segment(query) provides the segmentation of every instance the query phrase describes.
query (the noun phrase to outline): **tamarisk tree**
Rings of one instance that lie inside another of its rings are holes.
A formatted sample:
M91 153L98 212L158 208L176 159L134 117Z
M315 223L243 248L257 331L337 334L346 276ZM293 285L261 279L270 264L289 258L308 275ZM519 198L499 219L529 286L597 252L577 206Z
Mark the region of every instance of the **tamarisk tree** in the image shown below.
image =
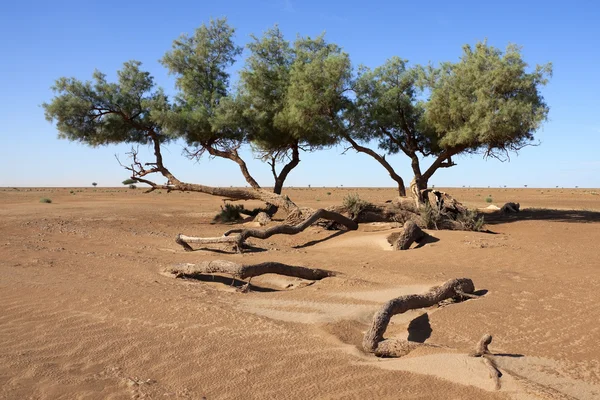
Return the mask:
M300 162L299 151L303 149L312 150L333 144L337 140L323 123L325 112L341 110L340 97L336 90L348 76L337 72L335 67L339 62L349 64L348 57L339 47L328 43L320 36L314 39L299 37L292 47L276 27L266 32L261 39L254 37L249 45L250 55L240 75L239 88L231 90L229 70L243 49L233 42L234 29L222 18L201 26L191 36L185 35L174 41L172 48L160 61L175 76L177 92L172 100L156 85L151 75L142 70L140 61L127 61L118 73L118 82L108 82L105 75L96 70L92 82L69 78L58 78L53 88L56 95L50 102L43 105L47 119L56 124L60 137L94 146L122 143L150 145L154 152L154 161L143 163L132 150L132 164L126 167L131 173L131 180L148 184L153 189L196 191L237 200L257 199L290 212L299 210L289 198L280 195L283 184L290 171ZM207 186L182 182L164 165L161 150L164 145L180 138L188 144L185 153L191 158L200 158L203 154L228 159L237 163L251 189L242 189ZM252 176L238 150L245 145L251 146L270 164L275 181L273 190L263 189ZM303 92L308 88L321 94L319 103L307 105ZM151 179L152 174L160 174L168 179L168 184L162 186ZM276 172L276 162L287 160L280 172Z
M546 84L551 71L551 64L539 66L527 73L527 64L523 61L519 47L510 44L504 53L482 41L473 47L466 45L459 61L442 63L439 67L407 67L407 61L394 57L376 69L361 68L354 84L355 100L346 113L347 125L340 136L356 150L368 154L380 162L398 184L400 196L405 196L404 182L385 158L386 154L404 153L410 160L413 176L410 186L414 197L420 202L422 190L427 189L428 181L438 169L456 166L453 157L462 154L482 153L486 156L501 157L532 143L535 132L547 118L549 109L540 93L540 88ZM361 144L375 140L384 155ZM423 157L430 157L434 160L426 169L422 167Z

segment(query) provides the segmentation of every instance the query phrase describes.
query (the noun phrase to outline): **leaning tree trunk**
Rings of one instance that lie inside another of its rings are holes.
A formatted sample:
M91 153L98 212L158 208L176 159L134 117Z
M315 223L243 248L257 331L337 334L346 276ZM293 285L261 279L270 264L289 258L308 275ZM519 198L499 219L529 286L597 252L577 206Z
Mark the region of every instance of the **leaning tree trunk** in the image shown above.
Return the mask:
M265 230L255 229L245 229L241 228L228 230L222 237L212 237L206 238L186 236L181 234L177 235L176 242L184 247L185 251L193 251L189 243L206 244L220 244L225 243L233 245L238 252L241 252L245 245L245 241L251 237L262 239L266 239L274 235L279 234L294 235L300 233L320 219L325 219L335 222L344 226L349 230L355 230L359 227L356 222L338 213L322 209L319 209L303 221L295 225L284 224L271 227Z
M378 312L374 315L372 323L369 329L366 333L363 339L363 350L381 357L396 357L404 355L419 344L410 342L395 340L384 340L383 336L391 319L394 315L403 313L409 310L433 306L443 300L459 296L462 297L472 297L474 290L474 285L471 279L465 278L451 279L439 287L432 287L426 294L419 294L405 295L391 300L384 304Z
M427 189L427 182L421 177L415 176L410 183L410 191L413 198L415 202L417 209L419 209L427 204L427 200L423 198L422 192Z

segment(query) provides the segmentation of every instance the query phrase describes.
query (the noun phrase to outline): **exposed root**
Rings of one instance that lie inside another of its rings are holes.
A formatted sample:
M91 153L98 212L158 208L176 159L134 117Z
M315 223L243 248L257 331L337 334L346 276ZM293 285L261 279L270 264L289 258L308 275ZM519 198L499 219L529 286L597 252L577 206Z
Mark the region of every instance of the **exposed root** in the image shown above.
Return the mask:
M164 269L164 272L170 274L175 277L188 277L193 278L202 275L208 275L221 273L230 275L234 277L242 280L269 273L293 277L310 280L320 280L329 277L334 276L335 272L327 270L297 266L293 266L276 262L268 262L256 264L243 265L224 260L215 260L213 261L205 261L198 264L191 264L187 263L170 266Z
M413 221L407 221L404 225L404 230L400 234L393 245L395 250L405 250L409 249L413 242L417 242L418 243L425 238L427 234Z
M232 229L224 233L223 237L216 237L204 238L187 236L180 234L176 237L176 242L184 247L186 251L192 250L188 243L211 244L223 243L232 244L239 253L244 247L246 240L251 237L262 239L266 239L274 235L279 234L293 235L301 232L316 222L320 219L324 219L333 221L344 226L349 230L355 230L359 227L357 223L338 213L322 209L319 209L303 221L294 226L285 224L274 226L267 229L248 229L242 228Z
M490 354L488 347L489 345L492 341L492 336L488 334L485 334L477 343L473 352L469 354L472 357L481 357L486 354Z
M477 343L473 352L468 355L474 357L481 357L483 362L489 370L490 378L494 381L496 390L499 390L501 386L500 379L502 375L493 359L490 358L491 354L488 347L492 341L492 336L486 333Z
M472 280L465 278L456 278L448 281L441 286L437 287L432 287L426 294L415 294L402 296L391 300L384 304L379 311L375 313L371 326L363 338L363 350L381 357L398 357L404 355L418 345L411 342L406 342L410 344L400 344L396 341L384 340L383 336L389 324L390 319L395 315L403 313L410 310L432 306L446 299L463 295L460 294L472 294L475 288Z
M501 378L502 374L497 367L496 363L491 359L487 357L483 357L482 359L484 363L488 368L490 377L494 382L496 391L497 389L498 391L501 387L500 376Z

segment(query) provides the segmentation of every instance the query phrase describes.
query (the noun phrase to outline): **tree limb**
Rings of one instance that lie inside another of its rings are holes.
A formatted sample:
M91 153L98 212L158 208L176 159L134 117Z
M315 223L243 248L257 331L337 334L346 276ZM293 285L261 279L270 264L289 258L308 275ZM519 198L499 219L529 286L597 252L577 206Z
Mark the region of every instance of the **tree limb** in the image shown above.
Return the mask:
M266 239L274 235L279 234L293 235L301 232L320 219L323 219L336 222L344 226L349 230L355 230L359 227L356 222L349 219L338 213L321 209L319 209L303 221L295 225L284 224L271 227L267 229L250 229L240 228L232 229L224 233L223 237L214 237L204 238L187 236L180 234L176 237L176 242L184 247L185 251L191 251L190 243L207 244L212 244L221 243L232 244L237 251L241 252L244 247L246 240L251 237L262 239Z
M384 357L393 357L402 356L419 344L404 341L392 340L384 340L383 336L391 319L394 315L403 313L410 310L432 306L446 299L460 296L460 293L472 294L474 291L474 285L471 279L465 278L456 278L448 281L441 286L437 287L432 287L426 294L419 294L405 295L391 300L384 304L379 311L375 313L371 326L364 336L362 345L364 350L377 356Z
M196 264L185 263L172 266L165 268L164 272L174 275L176 277L196 277L200 275L219 274L217 273L227 274L239 279L246 279L265 274L275 274L293 277L310 280L320 280L329 277L335 276L335 272L327 270L297 266L293 266L276 262L267 262L255 264L244 265L229 261L223 260L215 260L213 261L206 261Z

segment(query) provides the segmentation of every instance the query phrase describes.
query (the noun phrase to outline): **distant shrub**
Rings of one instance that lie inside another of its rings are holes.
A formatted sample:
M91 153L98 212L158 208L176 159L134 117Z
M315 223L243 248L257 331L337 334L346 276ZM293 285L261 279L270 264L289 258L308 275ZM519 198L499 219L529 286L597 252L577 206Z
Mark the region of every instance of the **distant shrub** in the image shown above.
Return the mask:
M134 184L129 184L129 189L137 189L137 186Z
M342 205L351 216L352 218L356 218L360 213L362 211L372 205L366 201L361 199L357 193L350 193L343 198Z
M92 186L96 187L98 184L96 182L92 182Z
M133 179L127 179L122 182L123 185L128 185L135 184L137 181Z
M493 201L492 197L488 197L490 196L486 197L485 201L488 203L492 203Z
M52 203L52 200L49 198L41 198L40 201L40 203Z
M244 208L243 205L224 204L226 205L221 206L221 211L214 217L213 222L218 223L229 223L236 222L242 219L241 212Z
M325 194L330 195L331 195L331 192L328 192Z
M75 194L75 191L74 190L70 190L69 194L70 193L71 194Z

